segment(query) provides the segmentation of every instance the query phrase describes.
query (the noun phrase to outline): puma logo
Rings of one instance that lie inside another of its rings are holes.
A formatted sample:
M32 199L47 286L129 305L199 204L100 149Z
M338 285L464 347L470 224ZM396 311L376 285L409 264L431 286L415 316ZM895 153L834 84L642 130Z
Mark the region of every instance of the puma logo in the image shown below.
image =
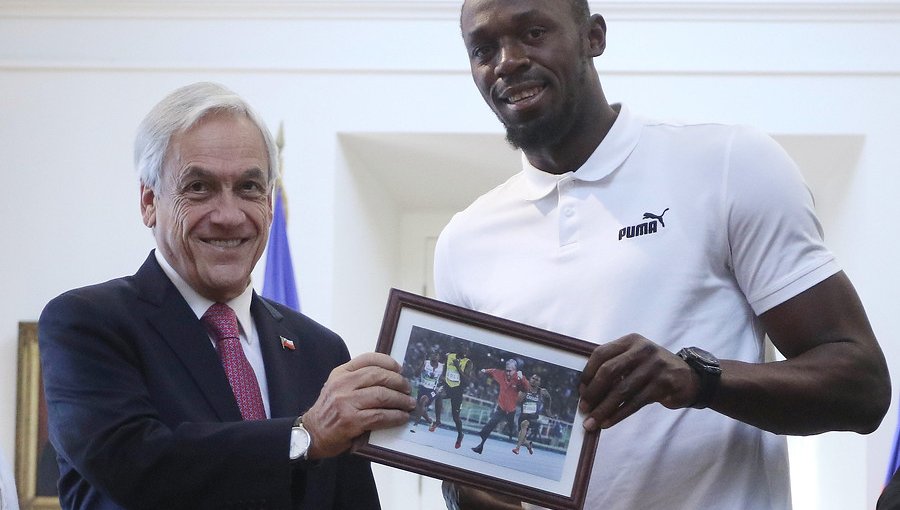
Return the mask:
M620 229L618 233L618 240L629 239L650 234L656 234L658 231L658 225L665 227L663 217L669 209L668 207L658 215L649 212L645 212L642 219L647 221L638 225L628 226Z
M652 213L646 212L643 215L643 219L653 219L658 220L661 226L665 228L665 224L662 218L669 209L670 208L666 208L660 215L656 215Z

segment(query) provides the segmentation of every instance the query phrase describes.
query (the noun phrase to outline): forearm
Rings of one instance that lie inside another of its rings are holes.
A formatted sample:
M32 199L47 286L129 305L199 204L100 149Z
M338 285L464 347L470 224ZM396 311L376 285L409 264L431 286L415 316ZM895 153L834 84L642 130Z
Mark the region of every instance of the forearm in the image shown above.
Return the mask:
M811 435L833 430L843 430L869 434L878 427L890 402L890 382L880 352L872 353L866 346L850 341L837 341L822 344L789 360L762 364L756 364L727 360L722 361L723 372L720 386L710 405L712 409L736 419L775 433L797 435Z
M724 363L721 391L712 403L712 407L727 415L773 432L802 435L814 434L832 430L843 430L868 433L877 428L888 408L891 396L890 380L885 360L858 296L846 275L840 272L760 315L761 322L776 348L786 357L787 361L763 364Z

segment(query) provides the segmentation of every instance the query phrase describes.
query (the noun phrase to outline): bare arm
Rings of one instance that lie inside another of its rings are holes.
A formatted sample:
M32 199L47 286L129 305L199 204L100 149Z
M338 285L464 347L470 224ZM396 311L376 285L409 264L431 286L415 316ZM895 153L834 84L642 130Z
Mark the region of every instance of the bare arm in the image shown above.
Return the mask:
M774 344L786 357L787 361L758 364L722 359L723 374L720 388L709 405L712 409L763 429L778 433L804 435L833 430L845 430L868 433L876 429L887 410L890 400L890 382L885 360L857 295L846 275L842 271L760 316ZM658 402L673 410L693 404L699 390L699 376L676 355L641 336L633 334L595 348L582 375L582 411L590 414L584 424L589 429L613 426L647 404Z
M891 392L890 381L885 360L857 294L847 276L841 272L760 316L770 339L787 360L773 363L751 364L724 360L722 384L711 407L726 415L776 433L805 435L834 430L844 430L868 434L878 427L890 404Z

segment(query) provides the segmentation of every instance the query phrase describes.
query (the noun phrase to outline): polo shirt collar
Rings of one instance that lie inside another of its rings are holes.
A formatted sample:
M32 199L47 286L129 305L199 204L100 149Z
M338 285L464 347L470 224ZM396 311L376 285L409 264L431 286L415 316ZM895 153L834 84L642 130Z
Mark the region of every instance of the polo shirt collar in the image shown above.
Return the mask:
M589 182L599 181L621 166L635 148L640 137L642 124L638 119L633 116L625 105L619 103L619 113L610 130L599 145L585 163L576 171L558 175L545 172L531 165L523 152L522 157L523 168L522 191L524 199L531 201L536 201L546 196L553 191L561 180L567 178Z
M158 248L154 254L163 271L169 278L197 317L201 318L214 302L201 295L188 284L167 261ZM239 325L245 336L249 338L248 332L250 331L252 316L250 310L253 292L253 285L249 285L240 295L225 303L235 311Z

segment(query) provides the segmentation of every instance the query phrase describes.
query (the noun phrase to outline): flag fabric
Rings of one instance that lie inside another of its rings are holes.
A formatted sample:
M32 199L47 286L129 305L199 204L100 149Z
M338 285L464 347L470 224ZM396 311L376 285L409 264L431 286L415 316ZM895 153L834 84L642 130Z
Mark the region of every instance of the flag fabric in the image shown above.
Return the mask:
M268 241L265 273L262 296L269 298L300 312L300 304L296 288L295 280L287 234L283 188L278 184L274 192L274 206L273 219Z
M885 485L889 482L900 466L900 420L898 424L894 439L891 457L889 461L888 470L886 478Z

